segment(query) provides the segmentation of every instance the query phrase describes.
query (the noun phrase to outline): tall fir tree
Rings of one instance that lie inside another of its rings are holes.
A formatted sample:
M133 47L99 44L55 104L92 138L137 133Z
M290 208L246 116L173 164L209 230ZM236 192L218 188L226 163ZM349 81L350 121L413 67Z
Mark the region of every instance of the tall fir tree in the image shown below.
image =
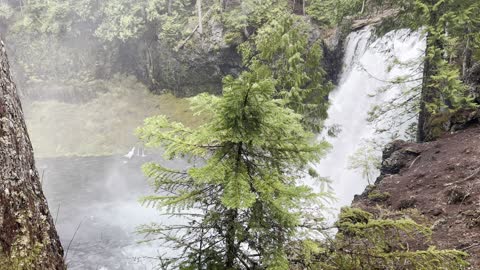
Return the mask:
M137 131L140 136L150 147L164 147L167 158L185 157L202 165L179 171L169 169L153 163L145 165L144 169L147 176L153 179L154 186L160 194L144 198L143 202L170 209L173 215L183 215L196 210L187 225L170 226L154 225L143 227L142 232L159 234L163 240L174 243L174 247L184 251L179 257L167 259L173 268L188 269L288 269L288 262L285 251L285 245L294 236L305 214L301 211L303 206L329 197L328 193L316 194L309 187L299 184L299 180L309 175L316 176L309 164L317 161L328 148L328 143L315 143L313 134L305 130L301 122L302 116L286 106L288 101L276 98L276 83L270 70L262 65L243 73L237 78L227 77L224 82L223 97L217 97L204 94L192 99L193 108L200 112L209 113L212 120L194 131L178 123L170 122L162 116L147 119L144 126Z

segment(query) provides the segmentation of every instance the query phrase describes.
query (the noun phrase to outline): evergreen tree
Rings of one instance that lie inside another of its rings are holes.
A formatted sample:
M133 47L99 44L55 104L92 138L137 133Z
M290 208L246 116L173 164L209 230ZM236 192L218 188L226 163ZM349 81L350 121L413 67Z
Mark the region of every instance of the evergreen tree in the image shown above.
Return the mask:
M184 252L178 257L169 259L171 266L183 269L288 269L288 262L285 251L285 245L296 233L303 217L301 208L322 198L328 198L328 193L316 194L309 187L299 184L298 180L316 173L308 166L312 162L317 162L329 146L325 143L316 144L312 133L305 131L301 123L301 115L288 108L285 100L273 98L276 94L276 83L269 68L258 66L254 69L243 73L237 79L225 77L223 97L216 97L204 94L192 99L193 108L200 112L208 111L212 120L194 131L178 123L170 122L162 116L147 119L144 126L137 131L140 136L150 147L164 147L166 158L187 157L196 164L201 164L185 170L172 170L153 163L145 165L144 169L147 176L153 179L154 186L159 194L144 198L145 203L168 208L173 215L186 215L194 211L188 224L171 226L153 225L143 227L141 232L159 234L163 240L174 243L175 248Z
M326 73L321 64L323 56L320 40L309 41L312 30L311 26L300 16L291 14L285 11L279 13L275 18L271 18L251 39L239 46L244 59L244 65L252 69L268 69L276 83L276 97L288 100L288 106L298 113L303 114L302 123L308 128L318 133L321 129L323 120L327 118L328 94L333 88L333 84L326 79Z
M331 26L339 25L345 17L363 13L365 8L365 0L312 0L306 9L307 14L322 25Z

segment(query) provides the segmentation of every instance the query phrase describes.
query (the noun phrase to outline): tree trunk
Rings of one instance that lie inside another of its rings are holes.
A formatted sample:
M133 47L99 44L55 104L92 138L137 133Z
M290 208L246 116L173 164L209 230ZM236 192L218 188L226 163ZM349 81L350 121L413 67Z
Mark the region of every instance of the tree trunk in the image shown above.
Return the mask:
M472 64L472 51L470 47L470 29L468 28L466 32L466 36L467 36L464 47L462 63L462 78L465 78L466 75L468 70L471 68Z
M432 114L427 107L428 104L440 99L440 90L432 87L432 77L438 73L438 68L436 63L442 58L445 57L444 45L439 37L438 38L439 33L428 32L426 37L427 41L425 52L425 56L426 56L424 65L422 87L421 91L420 108L417 130L417 141L422 142L429 141L435 138L432 132ZM438 11L432 12L430 18L430 25L433 26L437 25L439 16ZM441 52L429 53L429 51L433 49ZM445 35L445 27L441 30Z
M236 209L229 209L226 214L227 215L226 242L226 257L225 266L227 270L230 270L235 269L235 260L237 253L236 242L235 244L236 236L236 231L235 224L238 213Z
M427 107L427 103L431 101L429 97L430 90L428 86L430 83L431 70L430 59L426 58L424 63L422 84L420 102L420 109L417 128L417 142L424 142L426 138L427 130L427 126L428 120L431 117ZM427 34L427 45L425 51L425 55L427 55L429 48L429 40L430 34Z
M33 151L24 120L23 113L15 85L12 81L4 44L0 40L0 174L0 269L53 270L66 270L63 257L63 250L56 231L42 190L38 172L35 167Z
M197 0L197 5L198 21L198 31L200 35L203 35L202 15L202 0Z
M172 6L173 0L168 0L167 11L167 12L169 16L172 12Z
M363 14L365 10L366 4L366 0L363 0L362 7L360 13L361 14Z

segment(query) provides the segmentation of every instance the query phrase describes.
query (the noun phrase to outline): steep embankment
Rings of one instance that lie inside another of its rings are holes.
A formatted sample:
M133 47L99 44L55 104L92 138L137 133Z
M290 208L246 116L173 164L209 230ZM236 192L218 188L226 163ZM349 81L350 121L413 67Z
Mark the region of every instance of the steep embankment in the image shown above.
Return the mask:
M384 151L381 175L378 179L375 186L367 189L364 193L354 199L353 206L368 210L373 213L380 213L382 208L395 211L416 208L422 216L420 221L432 227L433 232L432 244L439 248L464 250L470 254L471 269L480 269L480 127L478 123L471 128L443 136L438 141L421 144L396 141L388 145Z

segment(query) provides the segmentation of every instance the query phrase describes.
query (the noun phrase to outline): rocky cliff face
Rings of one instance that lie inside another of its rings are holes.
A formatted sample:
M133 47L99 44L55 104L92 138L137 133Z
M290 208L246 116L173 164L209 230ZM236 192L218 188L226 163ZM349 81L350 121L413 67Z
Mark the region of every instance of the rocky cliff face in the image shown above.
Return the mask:
M471 269L480 269L480 126L477 121L475 125L452 134L445 135L436 141L422 144L410 143L402 141L396 141L388 145L384 151L381 173L374 186L368 188L365 192L354 199L353 206L364 209L375 214L385 210L398 211L417 208L419 216L413 218L417 221L429 226L433 229L432 245L445 249L456 249L465 251L470 254Z
M193 96L202 92L218 94L222 91L222 79L227 75L238 75L244 68L241 57L237 49L239 45L255 32L252 28L250 33L231 39L227 27L217 20L211 19L205 22L203 35L194 31L188 39L180 40L163 40L156 31L155 27L138 37L133 37L124 41L117 40L106 42L93 35L97 25L93 24L84 25L78 35L68 35L54 36L44 35L37 39L30 35L19 35L0 28L0 32L5 32L6 39L10 45L7 49L12 57L12 71L24 95L36 95L40 92L60 92L53 89L53 91L38 84L44 82L48 85L72 81L84 83L96 79L107 80L114 79L115 74L121 74L134 76L156 93L170 92L177 96ZM323 40L324 60L318 64L324 67L330 80L336 83L342 67L342 42L350 29L323 29L311 21L312 28L311 41ZM33 91L23 91L30 87ZM189 28L195 28L193 23ZM56 52L47 54L42 52Z

